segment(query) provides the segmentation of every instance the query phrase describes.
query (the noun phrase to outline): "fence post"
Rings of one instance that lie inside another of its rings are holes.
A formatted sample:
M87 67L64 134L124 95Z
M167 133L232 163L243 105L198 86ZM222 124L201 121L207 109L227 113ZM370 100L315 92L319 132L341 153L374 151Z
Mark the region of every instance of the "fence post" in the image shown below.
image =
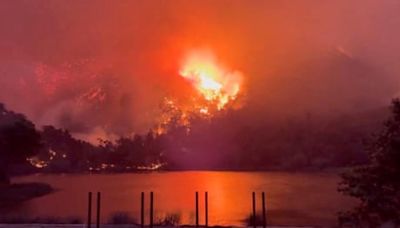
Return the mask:
M145 198L144 192L141 192L141 227L144 228L144 196Z
M150 192L150 228L153 228L153 208L154 210L153 205L153 192Z
M252 216L253 227L256 228L257 224L256 226L256 203L255 192L253 192L252 195L252 203L253 217Z
M206 190L205 195L205 227L208 227L208 193Z
M263 221L263 228L266 228L267 224L266 212L265 197L265 192L262 192L262 205Z
M87 228L91 228L91 221L92 205L92 192L89 192L88 195L88 211L87 224Z
M101 193L99 192L97 192L97 217L96 224L96 228L100 228L100 216L101 200Z
M198 196L198 192L196 192L195 195L195 202L196 218L196 227L200 226L199 225L199 211Z

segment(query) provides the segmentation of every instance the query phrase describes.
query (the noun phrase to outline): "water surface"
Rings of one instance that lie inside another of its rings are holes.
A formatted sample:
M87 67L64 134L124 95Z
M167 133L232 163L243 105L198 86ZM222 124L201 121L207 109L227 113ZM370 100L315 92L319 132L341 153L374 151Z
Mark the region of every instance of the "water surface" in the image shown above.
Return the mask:
M146 192L146 213L148 209L149 197L148 192L153 191L155 195L155 204L156 218L162 217L168 214L177 213L181 214L183 224L194 224L195 191L199 191L200 197L200 222L204 224L204 192L208 190L209 200L209 224L214 225L243 225L242 220L251 213L251 193L256 190L258 199L257 206L261 211L261 191L265 191L267 198L267 210L269 222L278 225L318 225L329 226L337 224L336 213L341 210L349 208L354 204L353 200L342 196L336 191L339 178L335 173L297 173L275 172L220 172L198 171L187 171L185 172L172 172L139 174L47 175L33 175L14 178L14 182L46 182L58 190L54 193L28 201L12 209L12 213L26 216L61 217L77 216L86 219L87 209L87 191L102 191L102 221L106 221L112 213L121 211L130 213L132 217L140 218L140 195L142 191Z

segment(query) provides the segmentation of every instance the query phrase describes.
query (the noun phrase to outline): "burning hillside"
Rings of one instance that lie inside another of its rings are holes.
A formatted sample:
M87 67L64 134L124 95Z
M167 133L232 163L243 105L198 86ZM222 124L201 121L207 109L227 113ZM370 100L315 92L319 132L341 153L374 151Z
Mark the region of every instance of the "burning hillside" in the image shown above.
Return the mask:
M237 97L241 89L243 79L242 72L230 70L223 66L213 54L211 51L196 50L189 53L184 59L182 67L179 72L181 76L190 82L193 86L207 101L216 103L218 111L222 109L231 101L234 101ZM205 113L207 109L202 109Z
M208 119L212 118L217 114L236 106L238 97L242 93L243 81L243 74L235 70L231 70L221 63L212 52L208 50L197 49L189 52L185 55L179 70L179 75L188 82L190 86L194 90L194 94L189 94L184 101L174 97L165 97L161 105L161 116L155 131L160 134L166 132L171 125L176 126L183 126L189 129L192 121L197 118L204 119Z

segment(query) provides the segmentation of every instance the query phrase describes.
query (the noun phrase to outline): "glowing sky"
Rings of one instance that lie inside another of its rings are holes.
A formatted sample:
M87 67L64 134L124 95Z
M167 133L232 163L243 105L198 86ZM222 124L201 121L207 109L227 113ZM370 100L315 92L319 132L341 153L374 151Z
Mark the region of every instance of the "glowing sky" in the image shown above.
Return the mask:
M121 135L148 130L160 112L157 108L165 96L186 99L194 90L180 74L182 60L189 50L196 49L211 50L228 70L241 72L244 78L243 90L246 94L246 111L256 119L266 113L280 115L313 112L332 114L377 107L388 104L391 97L400 94L400 31L400 2L393 0L354 0L324 1L315 0L287 1L117 1L106 0L86 1L40 1L4 0L0 8L0 100L11 109L25 113L39 125L50 124L67 128L79 135Z

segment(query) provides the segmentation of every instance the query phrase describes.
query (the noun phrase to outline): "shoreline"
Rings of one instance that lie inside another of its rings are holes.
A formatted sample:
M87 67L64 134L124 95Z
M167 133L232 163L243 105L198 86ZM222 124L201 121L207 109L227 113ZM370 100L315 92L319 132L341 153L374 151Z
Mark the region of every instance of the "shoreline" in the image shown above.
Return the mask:
M0 186L0 207L5 207L19 203L21 203L32 199L50 194L56 191L52 186L46 183L30 182L23 182L19 183L11 183L10 185Z
M248 173L290 173L297 174L295 173L313 174L317 173L322 174L339 174L347 168L333 168L331 169L327 169L317 170L313 169L293 170L270 169L260 170L251 170L217 169L200 169L170 170L165 170L143 171L121 171L123 172L115 171L93 171L71 172L36 172L21 174L14 175L10 178L15 178L27 176L44 175L107 175L130 174L142 174L165 173L174 173L197 172L222 172L239 173L243 172Z

